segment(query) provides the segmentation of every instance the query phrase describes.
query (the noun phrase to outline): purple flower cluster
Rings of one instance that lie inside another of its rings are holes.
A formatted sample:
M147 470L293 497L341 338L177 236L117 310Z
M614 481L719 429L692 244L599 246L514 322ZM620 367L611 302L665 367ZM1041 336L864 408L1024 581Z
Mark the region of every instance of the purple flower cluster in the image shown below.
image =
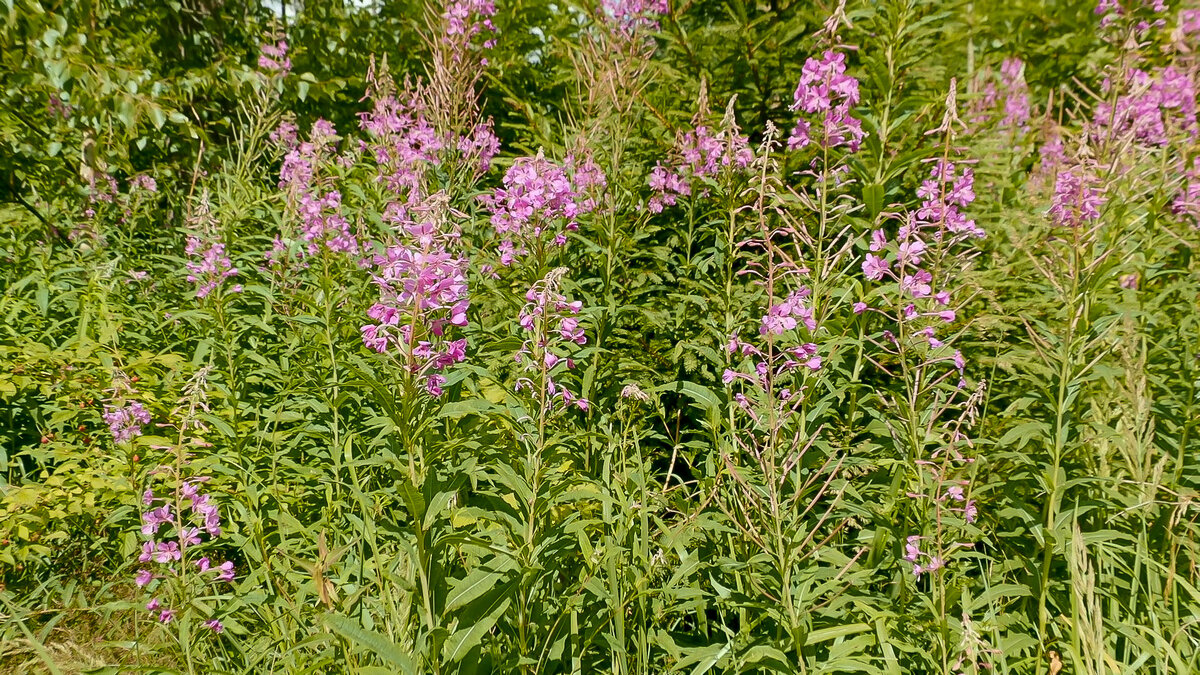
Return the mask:
M926 573L934 572L944 567L945 563L941 557L922 551L919 545L923 537L916 535L911 535L906 540L904 560L913 564L913 574L918 577Z
M975 221L964 216L959 209L966 207L975 200L973 171L967 166L957 168L950 162L938 161L929 178L923 181L916 193L923 201L910 228L901 227L900 236L903 240L918 236L919 232L933 230L933 238L940 241L947 232L953 241L969 238L983 238L985 234ZM916 246L919 242L913 241L909 245Z
M1171 66L1148 72L1138 69L1130 69L1126 74L1123 95L1118 96L1114 104L1103 100L1097 105L1093 121L1100 130L1133 139L1144 144L1162 147L1170 143L1172 132L1182 131L1191 140L1195 140L1200 130L1197 123L1197 94L1195 84L1189 73ZM1109 78L1104 84L1104 91L1110 91L1113 84Z
M260 53L257 63L259 69L269 76L285 76L290 72L292 65L287 55L289 47L286 41L280 40L273 44L265 43L260 46Z
M743 369L727 368L722 375L722 380L727 386L740 381L748 384L750 388L733 394L734 402L757 424L762 421L762 407L772 401L776 408L774 418L780 424L789 415L797 411L804 400L799 391L786 386L796 372L818 372L823 364L819 346L800 335L783 331L778 334L764 325L759 331L770 337L768 347L757 346L742 340L736 335L731 336L726 348L731 358L749 358L749 368ZM776 342L774 335L780 335L786 339Z
M110 174L93 172L89 177L88 196L90 203L104 202L109 203L113 202L115 197L119 194L119 188L116 178Z
M468 259L451 251L458 234L442 232L434 221L410 220L397 209L388 210L394 219L403 220L401 228L407 240L405 244L389 246L382 255L375 256L374 282L380 287L381 299L368 310L368 316L376 322L360 327L364 345L380 353L397 352L411 373L423 377L427 392L434 397L441 396L446 379L440 373L450 366L466 359L466 339L450 340L447 335L449 327L466 327L469 304L467 279Z
M1024 78L1024 63L1018 58L1007 58L1002 62L1000 71L1001 83L1004 93L1003 118L1000 123L1006 128L1024 131L1028 130L1031 115L1030 94L1029 88Z
M276 137L290 145L281 165L279 187L285 190L290 208L298 222L298 235L303 244L301 255L315 256L323 246L333 252L356 254L360 249L358 240L345 216L341 214L342 197L339 191L329 188L320 178L322 166L332 160L333 148L338 138L336 130L330 122L319 118L314 124L308 141L296 142L294 126L286 129L281 125Z
M1040 180L1047 180L1057 172L1058 168L1066 162L1066 152L1061 134L1055 131L1051 131L1047 135L1046 139L1039 148L1039 164L1036 172Z
M358 240L351 231L349 221L340 213L341 205L341 193L335 189L322 194L312 191L301 192L296 201L296 211L300 219L300 237L306 244L307 255L316 255L322 242L330 251L353 254L359 251Z
M1195 34L1200 33L1200 9L1181 9L1178 16L1178 28L1181 35L1186 37Z
M195 236L188 236L185 252L189 259L186 263L187 281L197 285L196 298L205 298L220 286L225 280L238 274L230 259L225 253L225 244L213 241L203 241ZM240 292L242 286L236 285L231 288L231 292Z
M668 167L659 162L651 172L648 181L653 194L648 203L649 210L654 213L661 213L664 207L676 205L678 197L691 196L694 181L715 177L724 169L744 170L749 167L754 158L748 137L738 134L735 129L725 128L714 130L707 126L700 125L678 137L673 150L674 164Z
M268 137L272 144L289 150L298 144L298 136L299 130L296 124L289 118L282 119L277 127L269 133Z
M862 264L863 275L870 281L895 281L898 294L894 302L900 309L899 315L889 317L909 329L905 332L910 340L925 344L932 353L929 362L950 361L961 374L966 364L961 352L950 353L946 343L938 337L937 326L954 322L959 316L950 306L951 292L943 288L935 291L934 271L954 255L953 246L985 235L984 231L958 210L974 202L974 175L969 167L956 168L952 163L938 159L928 180L923 182L917 193L923 200L921 207L898 229L897 238L893 242L881 228L872 232L869 251ZM884 332L887 350L906 348L891 330ZM854 313L861 314L869 310L889 314L883 310L874 310L864 303L856 303Z
M127 442L142 434L142 427L152 421L149 413L140 402L134 401L127 405L119 407L106 407L106 411L102 416L104 421L108 426L115 442L120 443Z
M1158 28L1166 25L1166 19L1159 16L1152 21L1140 17L1160 15L1168 9L1165 0L1134 0L1129 7L1123 6L1120 0L1098 0L1093 14L1101 17L1100 28L1108 28L1124 17L1140 37L1147 34L1151 28Z
M773 418L781 426L788 416L797 411L804 400L799 390L793 390L792 383L797 373L820 371L823 364L819 346L812 340L818 329L818 323L809 301L812 293L810 287L799 285L781 298L772 298L760 320L759 334L762 338L757 345L741 339L737 334L731 335L726 348L732 367L723 371L722 380L728 386L741 381L747 384L732 397L739 408L757 424L761 422L764 408L775 407ZM807 274L808 270L783 266L792 274Z
M360 126L370 138L370 142L363 142L363 149L371 152L378 166L378 179L393 192L399 194L420 188L425 164L438 164L440 153L447 144L424 114L424 104L416 95L409 93L403 100L390 93L373 96L372 111L360 114Z
M494 35L497 29L490 18L496 14L496 8L493 0L453 0L445 5L445 10L441 15L443 22L443 42L450 47L453 60L458 61L473 45L475 38L481 34ZM495 37L488 37L482 44L483 49L491 49L495 44ZM482 59L483 65L487 63L487 59Z
M643 31L651 32L658 30L660 17L668 13L669 9L667 0L601 0L600 8L604 19L618 31L623 34L630 35Z
M843 146L856 153L867 133L862 130L861 121L851 116L850 111L860 100L858 80L846 74L846 59L844 53L827 50L820 59L810 57L805 62L791 109L816 117L811 119L800 118L789 135L787 146L789 150L799 150L814 142L825 150Z
M138 588L148 587L158 579L182 579L184 571L194 566L199 575L212 575L211 583L234 581L234 564L228 560L215 566L208 556L193 559L188 550L204 543L206 536L209 542L221 535L221 522L220 509L210 496L201 492L201 485L208 481L207 476L182 481L173 495L159 498L149 487L143 494L142 501L146 508L141 517L141 533L145 538L137 561L143 565L134 576ZM153 597L146 606L147 610L157 613L157 619L164 624L173 620L177 611L164 607L158 597ZM220 632L222 627L219 621L211 620L204 624L215 632Z
M1021 133L1027 132L1032 115L1029 88L1024 78L1025 63L1020 59L1011 56L1002 62L998 75L994 75L987 71L983 71L987 81L982 85L981 96L972 103L969 114L970 124L980 124L992 118L997 109L1003 115L999 123L1002 128Z
M130 190L144 190L151 193L157 192L157 181L152 177L145 174L139 174L132 177L129 182Z
M526 293L526 302L518 317L519 326L528 336L515 356L516 361L527 375L518 377L515 388L519 391L527 390L541 397L539 402L548 412L560 403L563 410L573 406L585 411L588 407L588 401L575 395L563 384L555 380L556 374L575 368L575 363L568 353L569 345L585 345L587 339L578 317L582 309L582 302L569 300L559 291L561 280L567 269L558 267L533 285Z
M1107 200L1097 185L1098 181L1080 167L1060 169L1057 176L1049 214L1056 225L1067 227L1077 227L1097 220L1100 215L1100 209Z
M1119 0L1098 0L1097 5L1093 11L1097 16L1101 16L1101 27L1107 27L1113 23L1118 17L1125 14Z
M762 317L761 322L760 333L765 336L769 334L778 336L802 324L810 334L816 330L816 323L813 310L807 303L807 299L811 294L811 290L806 287L802 287L794 291L783 300L769 305L767 314Z
M479 199L491 212L490 222L502 240L499 245L500 263L506 266L533 251L544 252L548 237L557 246L566 245L566 232L578 229L577 218L596 209L596 193L607 185L605 173L588 157L579 163L571 156L561 165L548 160L540 150L536 156L517 158L505 174L502 187Z
M1195 158L1191 169L1184 173L1184 184L1172 203L1172 211L1177 215L1190 217L1193 227L1200 228L1200 158Z
M360 114L360 126L371 140L362 142L362 148L373 156L377 164L377 179L395 194L405 194L420 190L426 166L439 164L456 151L463 162L475 166L478 173L482 174L490 168L491 162L499 151L499 141L494 132L491 119L474 124L466 133L440 133L426 114L426 106L417 94L410 91L401 96L388 92L388 87L376 87L371 111Z

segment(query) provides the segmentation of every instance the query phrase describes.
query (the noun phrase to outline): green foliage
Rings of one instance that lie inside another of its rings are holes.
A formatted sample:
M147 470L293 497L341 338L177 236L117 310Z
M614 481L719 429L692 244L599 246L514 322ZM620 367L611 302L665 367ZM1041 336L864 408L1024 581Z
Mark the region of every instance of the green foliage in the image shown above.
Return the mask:
M1170 12L1166 27L1137 32L1145 7L1102 29L1090 2L673 2L655 23L623 28L603 2L499 2L494 48L447 36L447 4L400 1L273 3L6 0L0 9L0 671L22 672L685 673L1178 673L1200 671L1196 522L1200 288L1195 198L1193 130L1169 125L1160 144L1104 124L1105 107L1146 89L1121 83L1123 69L1175 67L1196 89L1200 67ZM419 221L447 239L470 291L466 321L426 330L418 310L405 338L378 352L363 340L389 245L429 253L404 224ZM974 197L961 207L987 234L986 239L931 238L926 263L953 316L908 315L907 281L864 272L876 229L892 242L923 205L918 192L938 159L974 168ZM513 187L504 172L539 156L576 179L590 161L606 175L577 217L537 221L565 244L530 237L527 254L508 265L488 196ZM828 50L843 54L862 96L849 110L867 134L860 147L788 146L804 64ZM197 478L222 515L221 530L160 565L143 552L147 489L183 516L183 487ZM408 176L367 127L391 94L445 143ZM703 127L723 159L658 209L652 171L681 166ZM1069 227L1051 211L1059 177L1085 171L1105 197L1096 217ZM531 286L560 293L587 336L580 344L547 318L529 320ZM466 359L433 373L413 345L466 339ZM237 272L198 295L199 260L216 243ZM311 231L313 217L341 216L359 248L349 255ZM1001 119L1016 95L1004 59L1015 56L1034 116L1022 125ZM490 118L501 148L492 166L457 143ZM151 418L132 439L117 438L106 415L137 401ZM812 319L772 333L765 320L796 292ZM261 44L287 39L289 70L258 65ZM299 156L312 172L303 195L289 176ZM200 568L200 559L235 568L230 582ZM145 607L152 598L172 605L170 622ZM548 341L572 368L545 359ZM279 137L293 123L304 148ZM319 119L338 130L322 142Z

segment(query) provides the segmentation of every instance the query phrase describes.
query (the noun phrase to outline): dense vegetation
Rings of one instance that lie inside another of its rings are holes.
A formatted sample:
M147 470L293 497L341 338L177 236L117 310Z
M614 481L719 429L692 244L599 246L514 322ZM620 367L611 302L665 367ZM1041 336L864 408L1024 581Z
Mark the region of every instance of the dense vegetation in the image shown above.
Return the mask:
M248 673L1200 673L1199 460L1200 306L1199 11L1179 2L1031 0L656 0L252 1L4 0L0 23L0 671Z

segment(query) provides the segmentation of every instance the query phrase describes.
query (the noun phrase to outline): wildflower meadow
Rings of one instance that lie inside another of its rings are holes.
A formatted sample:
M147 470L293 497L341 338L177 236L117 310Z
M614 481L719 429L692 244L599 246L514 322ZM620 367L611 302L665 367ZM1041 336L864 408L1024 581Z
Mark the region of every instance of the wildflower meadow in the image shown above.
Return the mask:
M1200 673L1200 122L1200 4L1158 0L3 0L0 4L0 673L753 674L1119 675Z

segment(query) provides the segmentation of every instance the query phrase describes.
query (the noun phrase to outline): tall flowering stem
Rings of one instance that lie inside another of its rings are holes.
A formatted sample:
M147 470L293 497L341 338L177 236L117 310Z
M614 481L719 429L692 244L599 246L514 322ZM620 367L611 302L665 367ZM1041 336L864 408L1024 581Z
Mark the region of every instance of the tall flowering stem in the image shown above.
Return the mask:
M135 585L151 598L144 606L154 620L164 625L190 620L193 612L192 601L204 588L234 582L236 569L231 561L217 562L203 553L222 535L222 521L219 504L203 489L210 477L191 475L188 447L206 445L196 434L205 431L199 420L199 412L207 411L206 392L209 366L196 373L184 387L183 396L174 412L178 434L174 444L161 449L170 451L169 463L162 463L150 472L148 483L140 498L142 509L140 531L143 540L137 560L138 569L134 577ZM195 672L191 657L190 629L181 626L177 636L187 659L189 672ZM208 617L202 624L213 633L222 633L223 626L219 618Z
M587 411L588 401L573 394L567 386L555 380L556 374L575 368L574 359L570 357L570 345L582 346L588 342L578 316L582 309L582 302L569 300L560 292L561 279L567 272L567 268L556 268L531 287L525 295L526 303L521 310L518 322L526 337L514 358L524 374L517 379L517 391L527 391L535 396L540 416L539 427L544 427L544 421L553 411L574 407ZM544 428L538 434L544 441Z
M465 359L466 338L451 339L449 331L466 327L469 304L466 257L457 251L458 231L446 230L444 200L430 199L428 208L410 212L396 222L397 242L374 257L373 280L380 290L380 299L366 313L376 322L363 325L361 331L364 345L380 353L393 355L409 375L423 383L426 392L434 398L441 396L446 379L441 373L448 367Z
M881 329L869 339L877 352L869 358L882 370L898 380L903 392L888 403L896 418L890 425L894 443L906 460L901 466L915 471L916 485L906 494L918 508L918 519L932 511L932 522L918 523L919 532L907 536L904 558L918 578L930 573L932 589L938 602L939 644L943 665L948 669L953 651L947 618L945 575L949 552L971 544L946 541L949 536L947 516L954 513L955 532L967 534L978 513L965 475L974 461L964 453L970 442L966 435L983 392L983 382L970 388L965 376L966 358L953 344L965 300L958 285L975 254L972 242L985 236L983 229L964 212L975 200L973 171L969 166L951 161L954 139L961 129L952 82L941 127L933 131L944 136L942 157L933 160L931 170L916 192L922 202L917 210L895 217L898 226L894 234L883 228L872 231L861 269L870 290L853 310Z
M514 387L526 401L526 431L520 439L527 450L523 470L528 497L521 502L523 531L519 542L521 563L529 570L537 569L544 514L553 499L547 487L552 469L547 466L551 423L569 409L587 410L590 403L573 392L561 376L575 367L573 352L588 342L579 318L583 303L569 300L562 292L562 282L568 270L557 267L532 285L525 295L526 303L520 311L517 322L524 339L514 358L520 370ZM531 620L536 574L523 575L518 601L518 639L522 657L529 656L536 638ZM526 665L522 672L531 672Z
M775 137L770 129L753 167L759 172L752 190L756 200L747 207L757 231L742 245L751 273L762 290L766 304L751 335L732 334L726 346L730 366L721 376L732 397L728 417L730 441L719 449L728 487L719 493L717 502L754 551L763 551L771 563L764 577L771 580L770 594L781 602L777 619L787 629L788 641L780 649L794 651L796 663L805 663L803 635L809 628L801 579L820 538L833 536L841 526L833 523L833 514L840 501L839 472L842 460L834 455L823 457L815 447L823 431L811 415L821 394L824 360L819 342L824 329L814 308L810 269L791 253L805 247L796 220L785 209L773 156Z

